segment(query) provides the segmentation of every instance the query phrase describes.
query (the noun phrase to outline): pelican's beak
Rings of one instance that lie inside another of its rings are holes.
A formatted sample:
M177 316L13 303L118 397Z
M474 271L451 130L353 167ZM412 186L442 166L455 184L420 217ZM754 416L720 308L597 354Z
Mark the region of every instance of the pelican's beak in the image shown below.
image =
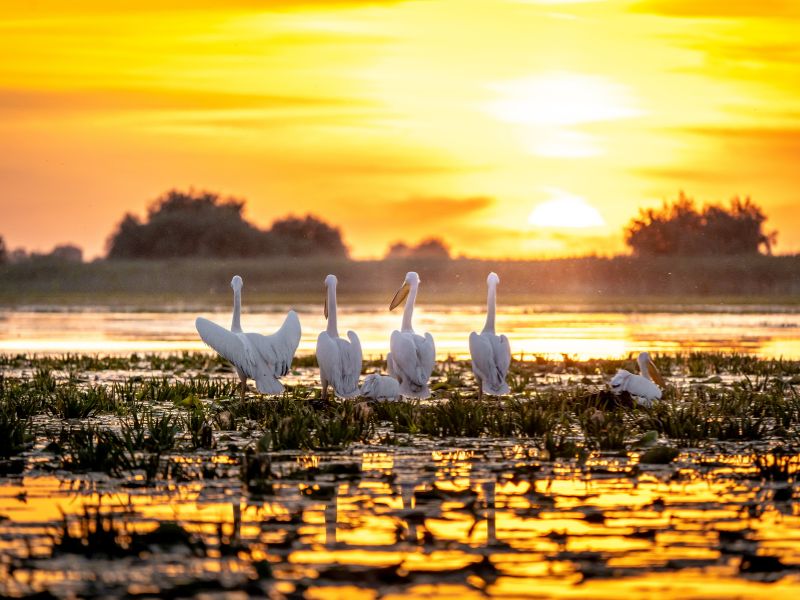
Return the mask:
M396 293L391 302L389 307L390 311L397 307L408 295L410 291L410 286L407 281L402 286Z
M648 372L652 380L661 387L664 388L666 385L664 380L653 361L649 359L648 364Z
M328 318L328 304L327 291L326 294L324 306L324 316L327 321Z

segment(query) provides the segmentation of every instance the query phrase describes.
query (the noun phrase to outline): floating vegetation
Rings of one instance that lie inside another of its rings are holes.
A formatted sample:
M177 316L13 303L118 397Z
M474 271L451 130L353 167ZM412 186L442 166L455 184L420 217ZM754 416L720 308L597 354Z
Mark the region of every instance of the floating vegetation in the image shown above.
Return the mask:
M678 597L692 594L683 580L701 574L721 580L738 596L753 595L753 584L800 588L800 549L793 540L800 521L793 504L800 463L800 400L797 362L712 354L654 356L670 382L662 400L644 409L631 398L612 396L604 384L617 368L628 368L633 360L552 361L539 357L512 362L511 397L478 399L468 363L450 359L438 365L433 399L388 401L321 400L309 366L299 366L283 395L271 398L249 393L242 399L226 366L203 354L173 357L0 357L0 594L15 597L206 597L210 594L280 598L338 596L355 586L378 595L441 594L515 596L522 589L539 589L542 596L560 596L579 582L585 595L657 594Z

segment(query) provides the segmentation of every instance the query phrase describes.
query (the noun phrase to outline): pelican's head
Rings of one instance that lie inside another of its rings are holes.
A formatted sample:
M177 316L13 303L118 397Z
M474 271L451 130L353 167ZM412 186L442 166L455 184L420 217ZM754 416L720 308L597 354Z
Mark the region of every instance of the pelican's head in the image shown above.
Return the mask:
M491 271L487 278L487 285L491 286L492 285L498 285L500 282L499 276L495 273Z
M648 352L641 352L638 357L637 362L642 376L650 379L661 387L665 387L665 382L650 356Z
M418 286L420 279L416 272L408 272L405 277L404 282L400 289L395 294L390 304L390 310L392 310L398 306L408 295L412 287Z
M238 275L235 275L232 279L230 284L234 291L239 291L241 290L243 286L243 282L242 278Z
M415 272L412 271L407 273L405 277L404 283L411 285L418 284L420 281L419 275Z
M330 273L325 279L324 283L326 287L326 289L335 288L338 282L338 280L336 276ZM329 316L328 296L327 293L325 297L324 310L324 315L327 320Z
M621 368L611 380L610 385L612 392L616 394L620 394L621 392L626 390L626 385L633 374L628 371Z

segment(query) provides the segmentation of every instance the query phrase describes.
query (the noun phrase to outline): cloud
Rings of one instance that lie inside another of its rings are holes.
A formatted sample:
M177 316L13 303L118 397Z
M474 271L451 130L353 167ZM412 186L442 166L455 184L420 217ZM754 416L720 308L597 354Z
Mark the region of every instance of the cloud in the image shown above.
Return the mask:
M385 207L394 213L414 215L414 219L423 219L428 222L460 220L488 208L494 204L495 199L485 196L478 196L462 198L440 197L415 197L404 200L392 202Z
M236 9L267 12L300 11L312 9L338 9L399 4L408 0L231 0L223 3L218 0L116 0L112 2L105 0L74 0L67 2L60 0L39 0L35 2L24 0L14 0L3 5L4 17L9 18L62 15L69 14L118 14L189 11L218 11L229 12Z
M163 88L134 88L130 89L58 90L49 91L0 89L0 109L14 109L35 110L39 109L107 111L120 110L220 110L245 109L277 110L361 108L373 105L368 102L353 98L343 98L320 96L303 96L247 94L194 90L171 90Z
M435 196L421 196L393 201L382 201L378 200L367 203L362 200L347 200L336 203L342 213L348 215L348 221L355 229L364 228L373 229L377 221L381 223L381 237L395 238L409 231L415 231L415 237L454 237L450 234L458 233L471 227L470 218L494 205L495 199L487 196L457 197Z
M635 12L649 13L672 17L693 18L746 18L757 17L781 19L786 18L800 18L800 3L793 0L649 0L643 0L634 4L630 9Z
M761 151L766 149L780 157L794 162L794 158L800 150L800 128L796 127L783 128L775 127L751 127L747 126L739 127L729 126L731 127L693 127L682 129L685 133L712 138L725 145L727 149L745 150L749 149Z

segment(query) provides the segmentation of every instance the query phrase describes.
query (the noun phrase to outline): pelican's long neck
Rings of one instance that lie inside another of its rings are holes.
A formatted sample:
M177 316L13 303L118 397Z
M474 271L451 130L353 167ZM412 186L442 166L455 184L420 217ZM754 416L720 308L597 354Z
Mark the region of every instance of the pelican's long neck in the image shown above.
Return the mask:
M488 287L487 304L487 316L483 332L495 333L496 296L496 284L490 283Z
M236 332L241 332L242 330L240 321L241 307L241 289L234 289L234 304L231 328L231 331Z
M412 319L416 296L417 294L418 284L411 284L411 288L407 298L404 310L401 331L413 331L412 323Z
M336 290L335 285L329 285L327 288L327 302L328 306L327 333L332 337L338 337L337 318L337 309Z
M649 370L648 365L648 359L642 356L638 356L637 361L640 375L649 380L652 380Z

